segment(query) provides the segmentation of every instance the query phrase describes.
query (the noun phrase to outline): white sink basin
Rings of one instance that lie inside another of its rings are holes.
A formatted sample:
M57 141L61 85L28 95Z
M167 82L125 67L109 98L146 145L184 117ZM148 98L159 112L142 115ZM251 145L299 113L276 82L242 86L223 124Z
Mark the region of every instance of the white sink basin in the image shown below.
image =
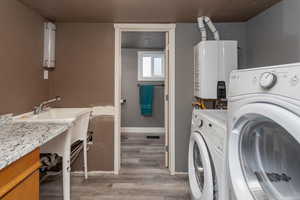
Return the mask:
M91 108L52 108L35 115L31 112L32 113L27 113L14 117L15 122L16 121L23 122L44 122L63 123L70 123L74 121L79 117L84 114L91 112Z
M38 114L34 115L33 112L20 115L14 117L14 121L19 122L26 122L30 123L34 122L41 123L66 123L71 126L69 128L65 133L66 134L57 140L53 140L49 143L41 147L41 153L57 153L63 157L63 187L64 199L70 199L70 170L71 157L70 159L71 151L71 147L70 149L72 143L79 140L83 141L83 161L85 178L87 179L88 175L87 154L87 149L88 127L91 110L90 108L50 108Z

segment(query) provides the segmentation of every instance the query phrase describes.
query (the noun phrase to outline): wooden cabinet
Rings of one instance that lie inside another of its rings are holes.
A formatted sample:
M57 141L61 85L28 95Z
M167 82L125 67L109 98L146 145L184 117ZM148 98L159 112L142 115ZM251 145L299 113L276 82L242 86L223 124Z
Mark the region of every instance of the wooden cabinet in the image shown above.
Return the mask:
M40 158L39 160L40 151L41 150L37 149L23 157L0 171L0 200L39 200L39 176Z

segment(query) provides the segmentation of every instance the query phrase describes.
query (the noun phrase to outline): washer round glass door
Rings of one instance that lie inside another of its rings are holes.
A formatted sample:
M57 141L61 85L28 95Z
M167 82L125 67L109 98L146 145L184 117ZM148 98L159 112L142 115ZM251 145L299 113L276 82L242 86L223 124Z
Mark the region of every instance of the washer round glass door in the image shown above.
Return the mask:
M229 149L229 162L230 170L237 169L241 170L247 187L251 194L251 199L260 200L300 200L300 117L287 110L277 106L268 104L249 104L243 108L235 115L237 120L234 124L230 139ZM238 167L231 163L233 155L239 158ZM231 175L234 186L235 177ZM239 174L232 171L230 175ZM240 188L243 192L242 186L234 188L236 189ZM240 191L235 191L237 197Z
M193 132L190 138L189 153L189 179L191 191L194 200L213 200L213 193L214 189L213 178L213 174L211 162L208 150L206 144L203 139L200 133L196 132Z

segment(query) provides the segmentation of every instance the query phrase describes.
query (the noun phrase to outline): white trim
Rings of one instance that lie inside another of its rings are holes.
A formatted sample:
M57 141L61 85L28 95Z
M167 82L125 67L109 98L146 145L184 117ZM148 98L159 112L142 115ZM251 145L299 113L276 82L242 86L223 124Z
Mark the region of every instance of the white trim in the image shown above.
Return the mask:
M114 86L114 102L115 106L114 127L114 174L119 174L119 171L121 166L121 162L120 153L121 153L120 148L121 145L120 140L121 123L120 119L121 111L121 107L120 103L121 97L121 72L120 68L121 64L121 29L117 27L115 27L115 59Z
M146 31L152 32L150 31L157 32L164 32L169 31L176 28L176 24L129 24L124 23L120 24L114 24L115 29L118 29L125 32L128 31L132 31L137 32L135 31L144 32L148 32Z
M169 64L169 111L169 152L173 152L169 155L169 161L170 165L169 167L171 175L175 175L175 24L169 31L169 55L170 59Z
M159 32L169 32L169 70L169 123L169 160L169 166L170 174L173 175L175 174L175 32L176 24L115 24L115 82L114 100L115 104L115 108L114 139L114 173L118 175L120 168L121 157L120 146L120 133L121 129L120 116L121 84L121 33L128 31L139 31L146 32L144 31Z
M89 171L88 174L88 176L97 176L105 174L114 174L114 171ZM72 174L70 175L75 176L84 176L84 172L82 171L75 171L70 173Z
M92 107L92 115L93 117L102 116L111 116L115 115L115 110L113 106L98 106L96 107Z
M121 130L122 132L131 133L163 133L165 132L165 128L161 127L122 127Z

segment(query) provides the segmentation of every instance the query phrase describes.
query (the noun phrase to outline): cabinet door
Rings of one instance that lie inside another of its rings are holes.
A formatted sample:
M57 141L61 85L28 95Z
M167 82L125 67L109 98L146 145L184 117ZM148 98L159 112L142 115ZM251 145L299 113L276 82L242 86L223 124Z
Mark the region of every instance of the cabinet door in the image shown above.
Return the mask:
M20 183L12 190L4 196L2 200L39 200L39 170L35 171L35 172Z

